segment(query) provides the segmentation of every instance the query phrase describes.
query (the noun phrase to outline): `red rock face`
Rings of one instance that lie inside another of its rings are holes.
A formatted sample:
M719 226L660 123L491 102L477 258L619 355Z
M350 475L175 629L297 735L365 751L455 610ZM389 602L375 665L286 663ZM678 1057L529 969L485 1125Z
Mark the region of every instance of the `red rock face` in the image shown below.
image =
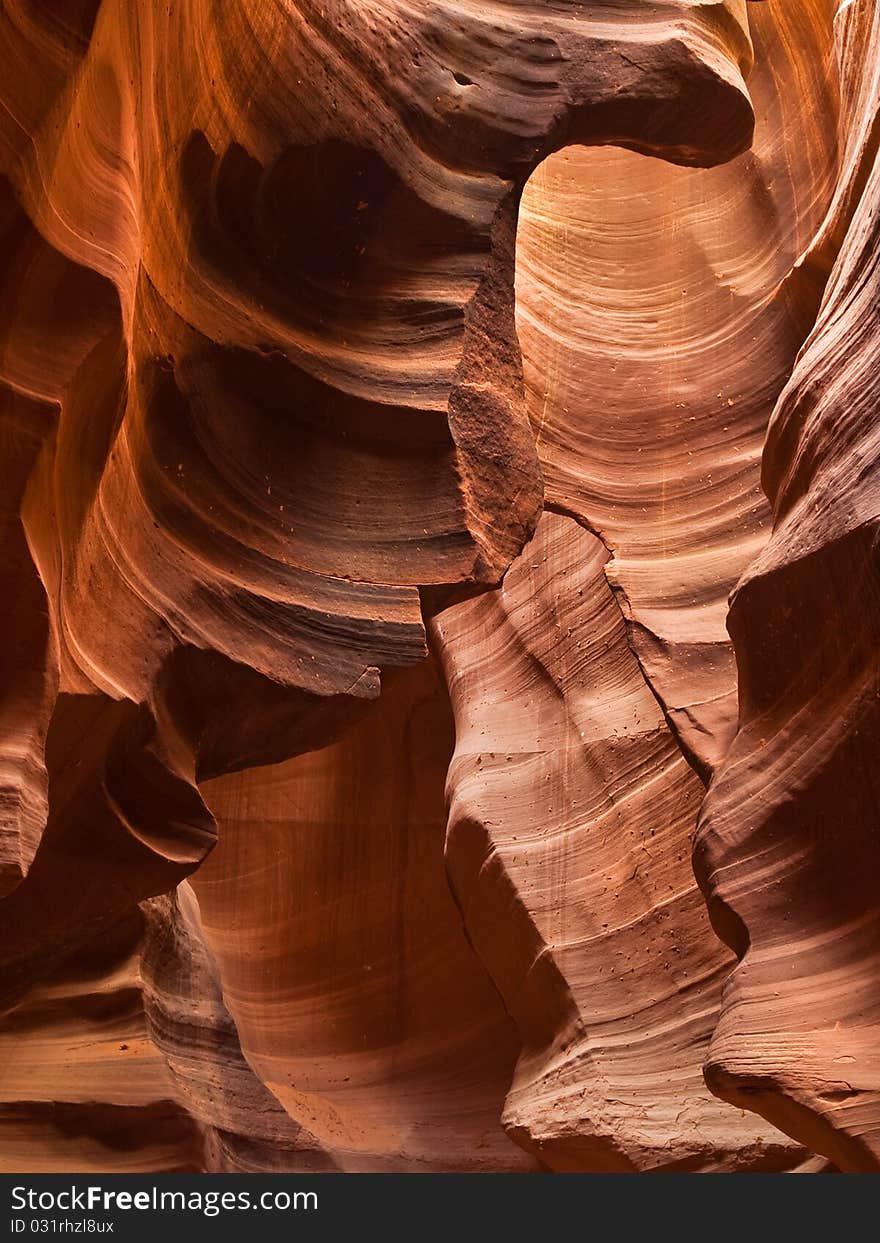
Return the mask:
M875 1170L880 1156L879 1082L875 1034L878 1017L877 947L878 905L872 878L879 857L876 826L877 648L875 636L877 485L873 440L877 337L877 201L880 190L876 138L880 15L871 5L853 5L839 12L834 25L840 71L842 169L833 202L803 264L830 271L819 315L772 415L764 454L763 484L773 508L773 534L738 586L731 603L730 624L739 666L740 729L704 807L697 839L697 868L716 927L742 961L726 986L722 1017L710 1047L707 1081L725 1099L744 1103L850 1170Z
M0 451L3 466L0 727L0 1166L12 1170L757 1170L876 1169L874 720L875 686L873 438L878 10L872 0L477 4L391 0L233 0L225 6L96 0L62 6L3 0L0 132Z

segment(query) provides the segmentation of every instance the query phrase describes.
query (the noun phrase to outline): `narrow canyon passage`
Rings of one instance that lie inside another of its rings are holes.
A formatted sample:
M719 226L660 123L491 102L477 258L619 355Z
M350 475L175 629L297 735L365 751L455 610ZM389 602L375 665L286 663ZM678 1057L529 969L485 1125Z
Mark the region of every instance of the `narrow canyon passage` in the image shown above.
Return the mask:
M726 987L723 1014L711 1046L706 1079L726 1099L747 1104L848 1171L875 1171L880 1159L880 982L878 950L880 928L877 749L880 738L876 552L880 510L877 470L878 197L880 193L877 110L880 99L880 65L872 49L880 33L880 8L860 3L838 6L834 27L842 119L838 178L827 216L812 241L803 266L831 272L817 321L774 411L767 436L761 480L773 509L773 534L732 597L729 624L737 649L740 678L740 729L703 809L694 859L715 925L742 961Z
M725 624L728 593L768 538L770 514L758 480L767 422L816 309L816 290L794 297L784 283L828 209L836 171L836 81L829 51L831 8L816 6L812 26L787 25L778 12L753 22L759 62L751 83L757 118L753 151L713 171L686 170L622 150L570 148L548 159L532 177L521 204L516 302L529 410L545 478L545 511L535 538L507 574L502 591L444 610L432 624L456 712L456 754L450 774L449 871L471 936L517 1021L524 1047L504 1117L510 1131L557 1169L760 1166L797 1160L778 1135L712 1099L701 1078L732 958L714 938L689 860L704 785L730 745L737 719L736 668Z
M0 0L0 51L29 68L0 91L0 451L3 459L0 738L0 1169L246 1172L798 1171L876 1169L880 1156L876 869L877 638L875 416L880 7L871 0L577 5L231 0L221 31L211 5L100 0L63 12Z
M768 512L757 478L767 420L815 308L779 289L825 212L835 177L835 86L826 13L801 39L767 21L761 75L754 89L759 120L754 151L708 173L679 168L618 149L568 148L532 175L519 215L517 329L523 346L528 404L545 478L547 515L499 592L442 611L433 627L458 718L447 858L468 932L518 1025L524 1049L504 1117L509 1133L551 1168L787 1168L804 1159L803 1151L753 1117L712 1098L701 1081L732 957L714 938L689 862L693 830L709 775L731 740L736 712L736 674L725 626L727 594L767 537ZM430 1162L433 1143L442 1143L416 1081L407 1089L406 1048L418 1034L405 1018L399 1035L370 1033L362 973L387 1025L393 986L373 960L369 886L344 914L314 915L301 896L312 848L297 847L293 829L317 799L338 801L331 824L361 824L352 809L364 798L386 826L395 822L381 792L393 789L396 745L379 765L373 760L363 797L339 787L360 733L377 746L393 709L380 706L351 739L329 751L216 784L222 844L194 882L248 1059L298 1121L354 1168L403 1159ZM314 883L315 910L335 912L344 900L324 874ZM283 910L274 915L261 859L279 869ZM410 960L397 987L410 1000L422 971ZM423 792L417 817L442 820L435 778L433 814ZM349 966L337 962L336 938L349 941ZM802 83L802 95L781 94L778 83ZM390 1099L400 1097L404 1117L395 1122Z

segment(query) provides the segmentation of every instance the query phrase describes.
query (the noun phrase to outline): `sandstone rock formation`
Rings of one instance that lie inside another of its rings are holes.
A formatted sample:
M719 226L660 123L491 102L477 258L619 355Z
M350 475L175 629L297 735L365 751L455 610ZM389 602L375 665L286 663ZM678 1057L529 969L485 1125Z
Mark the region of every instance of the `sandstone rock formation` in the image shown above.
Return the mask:
M763 484L773 508L773 533L732 596L730 622L739 668L740 728L702 815L695 859L716 928L742 960L726 987L723 1014L711 1045L707 1076L714 1091L759 1112L849 1170L876 1170L880 1159L880 1063L877 1056L879 907L873 878L878 861L876 744L878 736L877 571L876 389L878 373L878 242L880 87L880 10L871 4L842 6L835 20L841 103L841 171L833 202L802 265L831 271L819 316L772 416L764 455Z
M425 4L407 0L147 0L1 1L0 152L0 452L3 461L0 728L0 1166L12 1170L794 1170L877 1166L874 929L873 395L879 8L873 0Z
M606 547L570 519L549 513L498 591L444 610L434 622L456 716L456 753L449 775L451 798L447 855L451 879L475 948L491 971L522 1037L522 1051L504 1114L508 1131L555 1170L784 1169L797 1153L781 1136L712 1098L702 1081L702 1062L730 963L723 946L713 939L690 865L689 839L703 788L689 767L629 646L623 617L605 577Z

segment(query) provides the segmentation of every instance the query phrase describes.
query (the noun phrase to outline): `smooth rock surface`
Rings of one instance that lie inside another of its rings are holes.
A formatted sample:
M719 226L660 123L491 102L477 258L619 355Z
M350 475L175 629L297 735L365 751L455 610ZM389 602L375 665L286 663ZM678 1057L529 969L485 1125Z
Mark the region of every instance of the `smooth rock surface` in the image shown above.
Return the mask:
M234 0L102 0L0 0L0 702L0 1169L44 1171L816 1171L880 1169L878 1026L876 539L880 6L873 0L590 1Z

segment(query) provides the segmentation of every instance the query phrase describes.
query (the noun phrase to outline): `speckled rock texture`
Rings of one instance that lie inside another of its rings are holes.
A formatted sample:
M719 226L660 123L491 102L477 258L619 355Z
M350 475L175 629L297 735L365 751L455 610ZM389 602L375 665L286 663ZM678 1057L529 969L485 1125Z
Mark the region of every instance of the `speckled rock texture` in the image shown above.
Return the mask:
M880 369L880 4L875 0L491 0L0 0L0 1084L0 1169L12 1171L798 1172L880 1170L880 966L878 448L875 429Z

